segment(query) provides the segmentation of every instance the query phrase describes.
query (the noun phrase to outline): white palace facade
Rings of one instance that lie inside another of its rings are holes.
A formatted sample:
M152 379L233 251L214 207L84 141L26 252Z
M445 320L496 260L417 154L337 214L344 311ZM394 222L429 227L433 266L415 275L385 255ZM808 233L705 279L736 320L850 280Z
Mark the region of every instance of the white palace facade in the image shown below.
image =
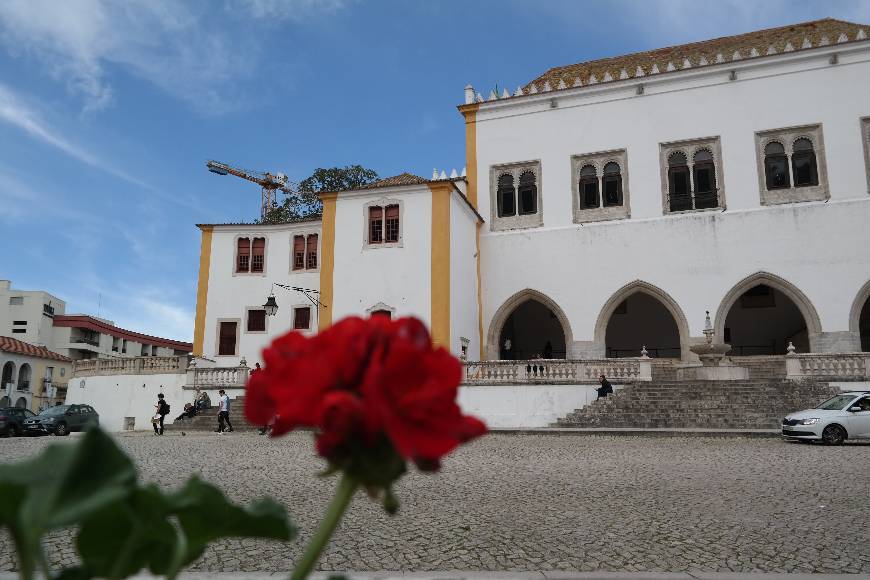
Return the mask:
M466 168L461 174L437 172L429 179L404 173L353 191L322 193L323 214L307 221L282 224L203 224L193 351L205 364L223 368L252 367L269 341L293 328L312 334L349 315L418 316L430 326L434 340L466 360L466 386L502 384L507 391L461 392L463 405L491 419L550 406L538 419L502 420L501 425L540 425L589 400L588 391L552 390L535 396L521 384L590 384L601 371L619 381L648 379L664 366L687 367L698 364L697 346L732 347L728 355L752 367L752 359L776 362L784 378L816 374L862 382L870 378L870 26L828 19L552 69L513 92L478 94L470 85L458 110L465 120ZM263 306L272 292L279 309L272 317ZM545 372L538 382L522 373Z
M461 176L436 173L431 180L404 173L358 190L323 194L324 214L315 220L278 225L200 225L202 241L194 352L226 364L259 360L262 346L291 328L313 333L342 317L383 311L395 316L416 315L428 323L436 340L467 360L636 358L644 347L650 357L692 361L691 345L702 341L708 310L717 343L729 343L735 356L785 355L790 342L798 353L844 353L870 350L870 226L870 27L834 20L820 21L552 69L514 93L482 95L467 86L460 112L465 117L467 168ZM273 283L319 291L320 307L298 292L273 287ZM273 290L280 310L267 317L262 305Z

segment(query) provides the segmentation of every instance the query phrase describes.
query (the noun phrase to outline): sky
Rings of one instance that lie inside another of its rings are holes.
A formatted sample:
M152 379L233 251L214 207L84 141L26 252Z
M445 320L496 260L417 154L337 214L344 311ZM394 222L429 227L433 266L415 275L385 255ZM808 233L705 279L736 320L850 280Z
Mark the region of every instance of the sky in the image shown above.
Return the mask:
M298 182L317 168L361 164L385 177L406 171L429 177L434 169L461 169L464 164L464 126L455 106L464 102L463 87L469 83L486 96L493 87L515 89L552 67L826 17L870 24L870 0L612 0L417 0L4 0L0 5L0 230L6 251L0 254L0 276L21 290L46 290L67 302L67 312L99 315L124 328L177 340L192 340L200 237L196 224L255 220L259 214L259 187L237 178L209 173L204 166L209 158L252 170L282 172Z

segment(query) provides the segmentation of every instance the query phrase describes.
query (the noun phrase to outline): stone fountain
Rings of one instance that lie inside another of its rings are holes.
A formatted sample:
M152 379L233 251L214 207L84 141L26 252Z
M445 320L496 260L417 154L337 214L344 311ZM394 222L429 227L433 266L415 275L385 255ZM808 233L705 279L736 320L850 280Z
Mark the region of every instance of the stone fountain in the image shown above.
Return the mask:
M735 365L725 355L731 350L731 345L723 343L713 343L714 331L711 321L709 311L706 311L705 327L703 333L706 339L704 343L696 344L688 348L699 357L701 364L682 367L677 370L677 377L682 380L699 380L718 381L745 380L749 378L748 368Z

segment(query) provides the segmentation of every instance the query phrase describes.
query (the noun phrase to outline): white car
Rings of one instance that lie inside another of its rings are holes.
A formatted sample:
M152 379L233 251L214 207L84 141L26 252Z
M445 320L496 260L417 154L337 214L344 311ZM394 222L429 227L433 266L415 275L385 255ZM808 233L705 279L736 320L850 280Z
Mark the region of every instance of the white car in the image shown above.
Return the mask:
M845 392L822 403L816 408L793 413L782 419L782 436L788 440L814 441L820 440L827 444L834 445L842 444L846 439L870 439L870 392Z

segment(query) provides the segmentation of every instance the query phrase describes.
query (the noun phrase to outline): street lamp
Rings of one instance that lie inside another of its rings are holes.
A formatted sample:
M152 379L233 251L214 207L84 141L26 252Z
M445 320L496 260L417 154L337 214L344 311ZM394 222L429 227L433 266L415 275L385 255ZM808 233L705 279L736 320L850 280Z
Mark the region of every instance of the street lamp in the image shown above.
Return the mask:
M318 290L304 288L285 285L278 283L273 283L272 291L270 293L263 307L268 316L274 316L279 308L274 293L274 287L277 286L292 291L301 293L316 307L326 307L315 295L319 294Z

